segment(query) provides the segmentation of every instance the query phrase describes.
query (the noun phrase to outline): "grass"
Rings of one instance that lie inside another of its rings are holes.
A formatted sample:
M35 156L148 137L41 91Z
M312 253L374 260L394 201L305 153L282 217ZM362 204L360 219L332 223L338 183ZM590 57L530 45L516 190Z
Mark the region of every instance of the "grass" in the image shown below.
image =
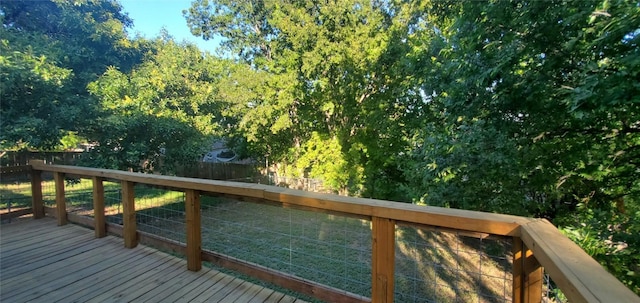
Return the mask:
M370 221L208 196L201 196L203 249L214 251L364 296L369 296L371 291L371 232ZM396 230L396 302L511 302L511 272L510 243L502 240L481 240L450 233L429 231L417 228L400 226ZM185 243L184 193L135 185L137 229ZM65 185L67 211L81 215L93 216L92 182L83 178L78 182L71 182ZM0 208L30 206L30 183L12 183L0 185ZM122 224L120 183L105 182L105 211L109 222ZM55 193L53 181L44 181L42 185L45 204L55 206Z

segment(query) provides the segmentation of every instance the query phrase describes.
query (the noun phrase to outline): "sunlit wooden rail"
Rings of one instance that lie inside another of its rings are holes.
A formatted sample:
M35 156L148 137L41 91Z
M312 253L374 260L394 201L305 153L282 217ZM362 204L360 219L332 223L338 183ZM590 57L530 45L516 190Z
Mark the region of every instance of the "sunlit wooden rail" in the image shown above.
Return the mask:
M504 236L513 238L513 281L512 302L542 302L543 268L550 276L571 302L640 302L640 298L634 294L581 249L562 234L548 220L434 207L429 207L385 201L313 193L263 185L185 178L70 166L46 165L35 160L28 168L32 178L32 211L35 218L45 217L45 213L56 216L58 225L64 225L69 221L92 226L96 237L104 237L107 231L121 235L126 248L135 248L139 242L148 243L179 252L187 256L187 268L192 271L201 271L202 261L208 261L329 302L392 302L394 298L394 277L395 227L400 224L434 228L484 236ZM222 255L201 249L200 195L204 193L230 196L247 201L318 212L327 212L344 216L364 218L371 221L372 251L371 297L367 298L337 290L320 284ZM136 229L134 187L135 183L151 185L185 192L186 230L186 246L142 232ZM64 175L93 179L94 219L67 214L65 207ZM115 226L104 222L104 180L119 181L122 186L123 226ZM41 172L53 172L56 183L56 209L46 209L42 203Z
M304 301L220 272L209 267L197 272L187 271L185 260L141 245L133 249L123 248L121 239L111 236L97 240L88 229L75 225L67 225L57 228L54 220L47 218L40 220L30 220L2 225L0 264L1 271L0 302L243 302L289 302L304 303Z

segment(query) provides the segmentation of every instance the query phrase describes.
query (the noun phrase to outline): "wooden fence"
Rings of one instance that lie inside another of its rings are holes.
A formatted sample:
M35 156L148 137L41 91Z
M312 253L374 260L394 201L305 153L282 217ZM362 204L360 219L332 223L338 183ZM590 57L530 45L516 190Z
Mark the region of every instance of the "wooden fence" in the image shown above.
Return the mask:
M209 261L330 302L394 302L394 280L395 228L399 225L410 225L471 233L509 237L513 238L513 302L542 302L543 267L571 302L640 302L639 298L574 243L562 234L547 220L445 208L420 206L394 202L315 193L264 185L153 175L110 170L45 164L41 162L32 162L31 167L33 204L32 209L35 218L40 218L47 213L56 216L59 226L71 221L92 225L98 237L104 236L106 231L121 233L125 247L135 247L138 242L152 242L182 252L187 256L189 270L200 271L202 261ZM371 222L372 256L370 264L372 289L370 298L364 298L330 288L316 282L302 279L217 253L201 249L200 194L226 195L254 203L264 203L289 208L294 208L343 216L363 218ZM143 184L185 192L186 234L186 244L181 244L156 236L149 235L136 229L136 220L134 184ZM81 217L66 213L64 175L93 179L93 193L94 217ZM123 222L122 226L105 223L103 180L120 181L122 188ZM50 210L43 206L40 174L44 172L51 172L55 175L56 207Z
M48 164L73 165L79 159L83 152L46 152L24 151L0 151L0 166L6 167L9 166L15 166L28 165L30 160L41 160Z
M246 164L224 163L192 162L188 164L176 165L176 175L182 177L197 178L215 180L229 180L253 183L252 181L262 178L259 168L255 165Z

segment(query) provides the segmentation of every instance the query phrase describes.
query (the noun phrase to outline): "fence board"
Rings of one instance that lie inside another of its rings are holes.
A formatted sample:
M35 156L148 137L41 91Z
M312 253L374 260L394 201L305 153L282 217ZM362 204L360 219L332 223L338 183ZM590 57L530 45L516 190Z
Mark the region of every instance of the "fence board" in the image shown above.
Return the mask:
M4 154L0 159L0 166L15 166L28 165L30 160L43 160L46 164L51 164L72 165L76 163L83 153L84 152L43 152L21 151L2 151L0 154Z

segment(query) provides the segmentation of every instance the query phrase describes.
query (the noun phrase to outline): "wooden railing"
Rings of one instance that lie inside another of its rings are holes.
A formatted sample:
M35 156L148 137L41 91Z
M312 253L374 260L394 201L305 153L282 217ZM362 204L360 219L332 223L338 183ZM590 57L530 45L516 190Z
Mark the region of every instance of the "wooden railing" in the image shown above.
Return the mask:
M68 221L93 226L96 237L103 237L109 232L122 235L126 247L134 247L140 242L158 246L187 255L188 270L199 271L203 261L208 261L329 302L394 302L394 288L395 228L399 223L479 235L490 235L511 237L513 241L513 283L512 302L542 302L543 268L571 302L640 302L639 298L602 267L579 247L563 235L548 220L479 212L423 206L385 201L306 192L270 186L145 174L112 170L56 165L47 165L39 161L33 161L30 166L22 168L30 170L32 185L32 211L35 218L42 218L46 213L56 217L60 226ZM337 290L327 286L213 252L202 250L202 242L200 216L200 194L214 194L228 196L256 203L266 203L278 206L369 219L372 223L371 297L367 298ZM185 192L186 232L186 245L139 231L136 226L134 184L143 184ZM92 179L93 185L94 218L82 217L65 212L65 175ZM120 181L122 188L123 222L122 226L105 222L103 180ZM56 209L49 209L43 206L40 174L48 171L55 175ZM2 168L3 174L11 173L10 169Z

